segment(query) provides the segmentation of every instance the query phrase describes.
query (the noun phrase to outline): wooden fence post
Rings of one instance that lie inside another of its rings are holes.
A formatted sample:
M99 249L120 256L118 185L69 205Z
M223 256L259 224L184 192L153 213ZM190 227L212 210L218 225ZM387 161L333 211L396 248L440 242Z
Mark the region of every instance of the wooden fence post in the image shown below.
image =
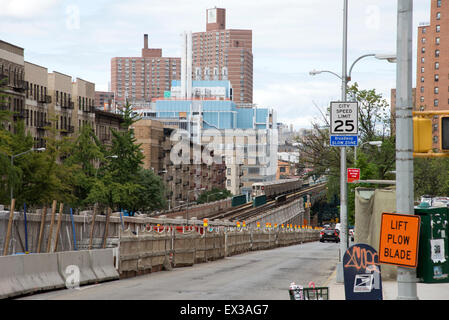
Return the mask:
M14 216L15 199L12 199L11 201L11 205L9 218L8 223L7 232L4 244L4 250L3 254L4 256L8 255L9 245L10 238L11 236L12 224Z
M53 200L51 217L51 221L49 231L49 233L47 245L47 253L50 253L52 240L52 235L54 223L55 215L56 210L57 202L56 200Z
M96 218L97 208L97 204L94 205L92 220L91 225L90 235L89 248L90 251L92 248L93 239L94 227Z
M58 222L56 230L55 244L54 247L53 252L55 252L57 251L59 236L62 219L63 207L63 203L60 203L59 214L58 218Z
M43 239L44 230L45 222L47 207L46 205L45 205L41 214L41 222L39 235L38 242L37 253L40 253L42 241Z
M105 230L103 242L103 248L106 248L107 236L108 236L109 222L110 216L112 213L112 209L109 207L107 211L106 218Z

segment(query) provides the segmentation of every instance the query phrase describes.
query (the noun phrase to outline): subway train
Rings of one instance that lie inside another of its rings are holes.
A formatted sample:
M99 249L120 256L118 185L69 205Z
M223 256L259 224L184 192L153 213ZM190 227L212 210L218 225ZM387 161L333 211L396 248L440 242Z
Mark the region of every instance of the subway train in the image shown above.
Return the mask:
M266 195L267 200L269 199L273 199L278 196L301 190L303 186L303 180L299 178L293 179L287 179L265 182L254 183L252 186L252 197L254 198L258 196Z

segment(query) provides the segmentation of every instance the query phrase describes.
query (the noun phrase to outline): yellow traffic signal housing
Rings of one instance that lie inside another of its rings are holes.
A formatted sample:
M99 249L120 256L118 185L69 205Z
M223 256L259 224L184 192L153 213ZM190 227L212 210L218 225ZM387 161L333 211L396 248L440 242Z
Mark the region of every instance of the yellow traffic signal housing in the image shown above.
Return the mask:
M413 117L413 129L414 151L416 153L426 153L432 150L432 120L428 118L417 117Z
M449 115L442 115L444 116L440 116L440 148L442 152L449 152Z

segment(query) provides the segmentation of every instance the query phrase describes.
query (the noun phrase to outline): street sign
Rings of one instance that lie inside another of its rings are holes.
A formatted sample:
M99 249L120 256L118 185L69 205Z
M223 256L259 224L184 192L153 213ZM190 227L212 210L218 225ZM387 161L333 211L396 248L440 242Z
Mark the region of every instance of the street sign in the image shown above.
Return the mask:
M356 244L348 248L345 253L343 259L345 295L346 300L382 300L381 267L379 263L378 254L375 249L368 245L362 243L360 244Z
M420 226L420 216L390 213L383 213L381 220L380 238L379 245L379 262L389 264L405 267L416 268L417 264Z
M358 102L331 102L330 109L330 145L338 147L358 146Z
M360 169L356 168L347 168L347 179L348 183L352 183L354 181L360 180Z
M330 145L332 146L341 147L354 146L358 146L358 136L345 135L341 136L331 135L330 138Z
M330 127L330 135L358 135L358 102L331 102Z

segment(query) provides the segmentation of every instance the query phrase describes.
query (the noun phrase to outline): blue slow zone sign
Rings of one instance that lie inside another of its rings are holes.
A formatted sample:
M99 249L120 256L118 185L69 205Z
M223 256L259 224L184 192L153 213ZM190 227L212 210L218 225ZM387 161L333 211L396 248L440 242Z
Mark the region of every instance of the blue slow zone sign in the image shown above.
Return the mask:
M353 136L348 135L344 136L331 136L330 143L331 146L338 146L342 147L345 146L358 146L358 136Z

